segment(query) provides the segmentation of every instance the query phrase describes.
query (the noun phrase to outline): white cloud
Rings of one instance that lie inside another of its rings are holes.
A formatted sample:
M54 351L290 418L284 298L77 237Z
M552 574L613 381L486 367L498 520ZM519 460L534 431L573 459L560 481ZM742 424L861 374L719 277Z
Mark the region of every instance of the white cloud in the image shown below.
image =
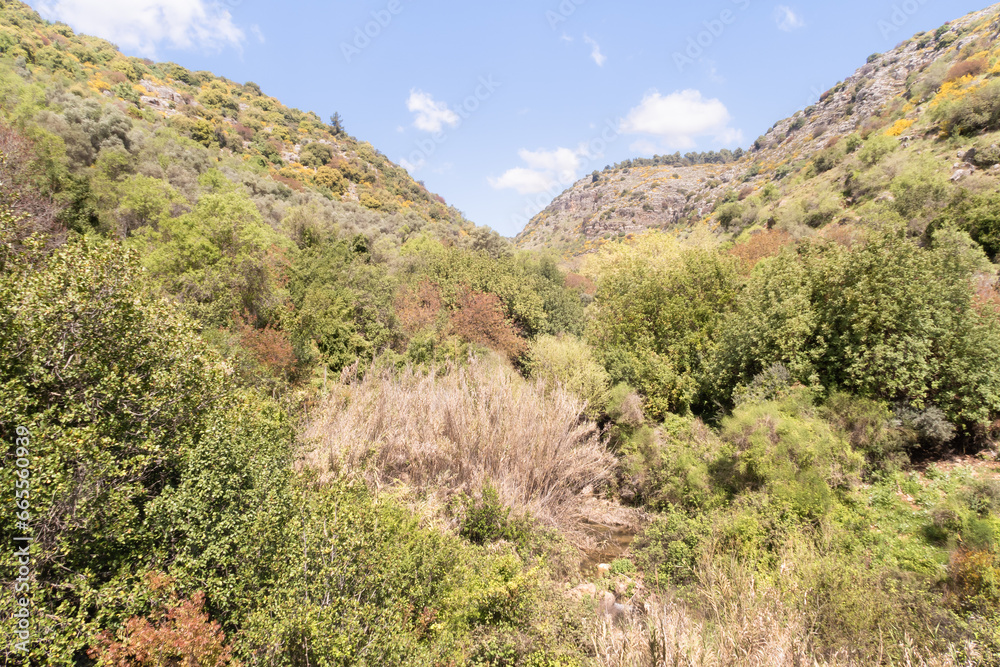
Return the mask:
M490 178L489 182L494 189L515 189L521 194L532 194L546 191L556 184L549 174L526 168L513 168L504 173L500 178Z
M417 115L414 121L414 127L427 132L436 133L442 131L444 124L454 128L460 121L459 116L453 111L449 109L446 103L435 101L431 95L413 88L407 101L407 109Z
M585 34L584 36L584 40L588 45L592 47L591 57L599 67L603 67L603 66L607 59L602 53L599 45L596 41Z
M671 148L680 149L694 148L696 138L708 136L723 144L737 141L740 136L740 131L730 127L731 116L723 103L717 99L705 99L700 91L689 89L664 96L655 91L648 94L637 107L633 108L622 122L621 129L622 133L655 135Z
M245 38L244 32L234 24L227 8L213 0L42 0L37 7L46 19L65 22L79 32L95 35L113 42L123 49L154 57L159 45L180 49L200 49L214 51L230 46L239 48Z
M775 8L773 15L778 28L783 31L788 32L801 28L805 26L805 21L788 6L784 5L780 5Z
M519 155L532 169L546 171L554 173L560 182L572 182L575 178L575 174L581 163L581 158L586 152L582 149L574 150L566 148L558 148L553 151L540 150L536 151L520 150Z
M531 151L522 148L518 153L527 166L510 169L498 178L490 178L489 183L496 189L515 189L521 194L531 194L543 192L559 186L571 185L575 180L585 157L590 157L585 145L575 150L561 147L550 151L543 150Z

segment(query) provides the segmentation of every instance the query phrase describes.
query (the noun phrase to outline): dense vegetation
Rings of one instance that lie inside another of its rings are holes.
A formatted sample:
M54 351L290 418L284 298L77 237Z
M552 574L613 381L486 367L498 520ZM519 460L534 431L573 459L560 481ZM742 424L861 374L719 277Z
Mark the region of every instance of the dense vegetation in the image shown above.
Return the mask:
M727 205L730 234L650 232L606 246L571 268L545 253L515 253L505 240L462 219L340 125L284 107L253 86L120 55L108 44L42 21L22 4L0 8L0 435L6 443L0 485L14 488L17 426L31 432L32 665L435 665L894 664L987 665L1000 663L1000 297L994 198L985 176L944 202L934 168L880 130L831 146L830 169L811 168ZM990 80L923 119L945 133L919 140L948 151L966 140L988 161L994 123ZM865 202L850 225L811 218L837 182ZM1 553L5 635L13 633L15 555ZM636 537L628 549L609 549L609 531ZM178 95L173 107L160 103L148 85ZM21 531L6 519L0 529L7 544ZM28 664L7 642L5 662ZM988 76L990 61L960 76Z
M746 152L738 147L736 150L723 149L719 151L697 152L692 151L681 155L679 151L673 154L661 155L655 155L651 158L633 158L605 167L604 172L608 172L641 167L654 166L687 166L701 164L728 164L740 160Z

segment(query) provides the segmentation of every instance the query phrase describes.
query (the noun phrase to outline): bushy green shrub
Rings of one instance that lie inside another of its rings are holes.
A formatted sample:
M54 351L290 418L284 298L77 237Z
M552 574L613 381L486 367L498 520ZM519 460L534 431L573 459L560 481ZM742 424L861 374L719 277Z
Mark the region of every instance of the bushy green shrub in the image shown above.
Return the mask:
M938 209L945 203L948 192L948 184L946 178L937 171L937 165L933 160L916 158L907 162L906 168L891 181L890 190L894 197L892 205L900 215L906 219L911 219L928 210Z
M627 454L627 470L629 477L620 485L623 498L654 510L663 510L671 506L706 510L719 505L723 498L723 491L713 478L712 472L720 454L721 444L716 436L696 419L668 416L665 425L658 429L644 427L634 432L622 448Z
M682 585L693 581L703 541L709 533L709 521L704 515L690 514L677 510L668 510L656 516L653 520L637 538L632 549L637 555L638 564L646 574L647 580L656 585Z
M815 518L824 514L833 501L832 491L849 489L860 481L862 458L817 415L812 405L812 395L803 389L782 400L739 407L722 424L721 439L730 446L713 465L716 480L735 494L748 490L764 490L802 516Z
M908 463L907 448L914 444L908 432L894 426L893 421L894 417L893 412L885 402L866 398L856 397L840 391L831 393L821 408L821 413L850 443L853 448L867 457L870 465L875 468L891 472L900 469Z
M219 326L228 322L233 312L248 312L253 322L265 323L275 318L283 300L275 257L287 243L265 224L257 207L244 195L234 192L205 194L192 211L180 217L163 219L158 228L144 227L135 244L147 250L144 262L151 272L171 294L175 295L192 315L207 324Z
M807 196L800 196L782 204L776 211L777 228L786 232L794 233L804 227L816 229L824 226L833 221L842 209L842 200L840 196L832 192L822 191L818 194Z
M816 173L821 174L831 170L838 165L844 156L843 150L838 147L833 147L821 152L814 160L813 165Z
M866 165L870 167L880 163L886 156L895 151L899 144L898 140L892 137L881 134L876 134L867 140L864 145L858 152L858 158Z
M658 233L647 233L635 244L611 244L593 259L591 265L598 287L588 337L615 383L624 382L634 387L645 397L647 414L657 418L671 411L683 412L697 406L700 400L704 356L713 347L716 330L733 304L738 283L735 258L700 249L683 249L676 240Z
M995 144L977 146L969 150L965 155L965 159L979 168L987 168L1000 163L1000 146Z
M764 371L756 375L749 385L737 387L733 395L734 404L738 407L742 405L768 401L783 397L790 390L792 382L792 375L785 365L777 362Z
M610 565L610 572L614 575L627 575L634 574L636 570L636 567L632 560L625 558L620 558L614 560Z
M959 98L940 105L933 113L934 118L939 121L943 130L947 133L955 135L967 135L1000 129L1000 82L992 81Z
M917 410L909 406L899 406L895 412L896 419L905 428L912 429L924 443L941 446L955 439L956 431L955 426L949 422L944 412L938 407L931 405L922 410Z
M733 225L734 222L740 219L743 213L743 208L739 203L733 202L723 204L717 209L715 214L717 219L724 229L729 231Z
M460 660L469 634L479 634L487 644L527 629L543 596L536 573L513 554L488 553L453 536L420 527L416 518L391 501L374 502L364 485L340 480L328 485L302 488L287 515L284 540L262 566L275 574L267 604L245 624L239 648L274 665L295 665L309 663L401 665Z
M32 506L36 533L34 605L49 612L39 620L35 653L53 664L70 664L95 631L115 627L127 617L145 613L141 576L142 569L174 567L185 592L205 591L214 614L230 629L258 602L259 581L245 575L257 555L271 547L273 536L264 529L283 505L277 499L290 472L291 428L276 405L254 394L241 392L227 382L225 365L197 337L193 324L149 287L135 254L113 244L80 241L16 264L7 263L0 282L0 350L0 423L9 442L15 425L27 425L32 437ZM3 465L0 476L13 489L13 465ZM4 539L11 540L13 525L4 527Z
M460 502L461 524L459 535L475 544L487 544L502 540L518 543L523 543L527 540L530 528L527 518L511 518L511 509L503 504L495 487L488 483L483 487L479 497L466 496Z
M570 335L558 337L545 335L539 337L530 344L524 364L526 371L531 378L541 380L551 387L561 386L566 390L587 401L587 414L595 418L606 411L610 381L607 371L595 360L592 350L584 341Z
M872 232L865 243L849 249L829 243L804 244L758 264L741 294L736 314L726 322L712 365L717 389L729 401L736 386L751 382L754 376L777 361L785 364L795 381L826 390L844 389L865 397L910 403L920 409L934 403L944 411L949 421L969 426L987 422L1000 405L1000 375L986 359L1000 349L1000 329L995 321L982 318L971 305L970 265L960 259L965 253L952 246L928 250L919 248L898 232Z
M331 148L325 144L317 143L311 143L302 148L300 152L299 159L300 163L308 167L319 167L327 165L332 159L333 155Z
M952 224L968 233L983 249L989 257L995 260L1000 258L1000 195L990 193L975 195L963 190L955 198L941 216L929 226L928 231L932 232L939 228Z

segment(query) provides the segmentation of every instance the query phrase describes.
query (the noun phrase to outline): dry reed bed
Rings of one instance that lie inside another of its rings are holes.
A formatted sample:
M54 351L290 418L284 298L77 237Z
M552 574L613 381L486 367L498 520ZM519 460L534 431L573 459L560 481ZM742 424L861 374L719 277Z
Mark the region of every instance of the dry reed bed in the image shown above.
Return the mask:
M853 647L846 647L823 656L815 648L815 621L808 606L790 605L773 586L761 584L735 560L728 563L703 563L696 575L697 611L671 596L651 596L638 614L622 619L602 615L595 618L590 629L591 642L599 663L605 667L858 667L865 665L889 665L901 667L955 667L982 664L978 660L979 648L972 642L951 646L941 655L917 647L908 637L892 646L883 637L871 654L858 653ZM799 589L798 597L805 599L812 592Z
M415 369L377 371L342 385L321 405L306 428L303 461L329 479L344 474L361 474L374 489L392 486L414 490L421 495L450 496L460 492L476 493L488 482L498 490L501 500L516 513L526 512L545 525L559 529L580 546L589 546L581 527L582 521L623 522L630 516L623 508L594 497L613 477L617 459L603 445L596 426L583 417L584 403L567 392L527 382L506 365L493 359L476 359L466 366L439 368L427 372Z
M723 615L710 614L708 621L676 601L653 598L647 602L642 615L621 620L599 615L590 630L590 638L599 664L605 667L859 667L867 665L892 665L900 667L955 667L980 664L976 659L958 659L953 648L947 655L930 655L911 645L905 643L897 647L895 660L887 656L855 658L842 651L828 658L818 658L808 645L809 635L804 618L768 596L750 592L750 598L742 600L727 600L725 604L732 607ZM965 646L966 655L976 655L976 647Z

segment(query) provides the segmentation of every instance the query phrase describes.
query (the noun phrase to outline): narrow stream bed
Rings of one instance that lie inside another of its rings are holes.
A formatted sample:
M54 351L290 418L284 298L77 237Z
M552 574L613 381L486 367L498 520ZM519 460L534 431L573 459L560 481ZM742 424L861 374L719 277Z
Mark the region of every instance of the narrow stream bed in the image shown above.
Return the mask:
M594 538L597 544L595 549L587 551L582 564L582 569L591 574L596 573L598 565L605 563L610 564L616 559L623 557L628 551L637 534L636 528L632 526L606 526L594 523L585 524L586 532Z

